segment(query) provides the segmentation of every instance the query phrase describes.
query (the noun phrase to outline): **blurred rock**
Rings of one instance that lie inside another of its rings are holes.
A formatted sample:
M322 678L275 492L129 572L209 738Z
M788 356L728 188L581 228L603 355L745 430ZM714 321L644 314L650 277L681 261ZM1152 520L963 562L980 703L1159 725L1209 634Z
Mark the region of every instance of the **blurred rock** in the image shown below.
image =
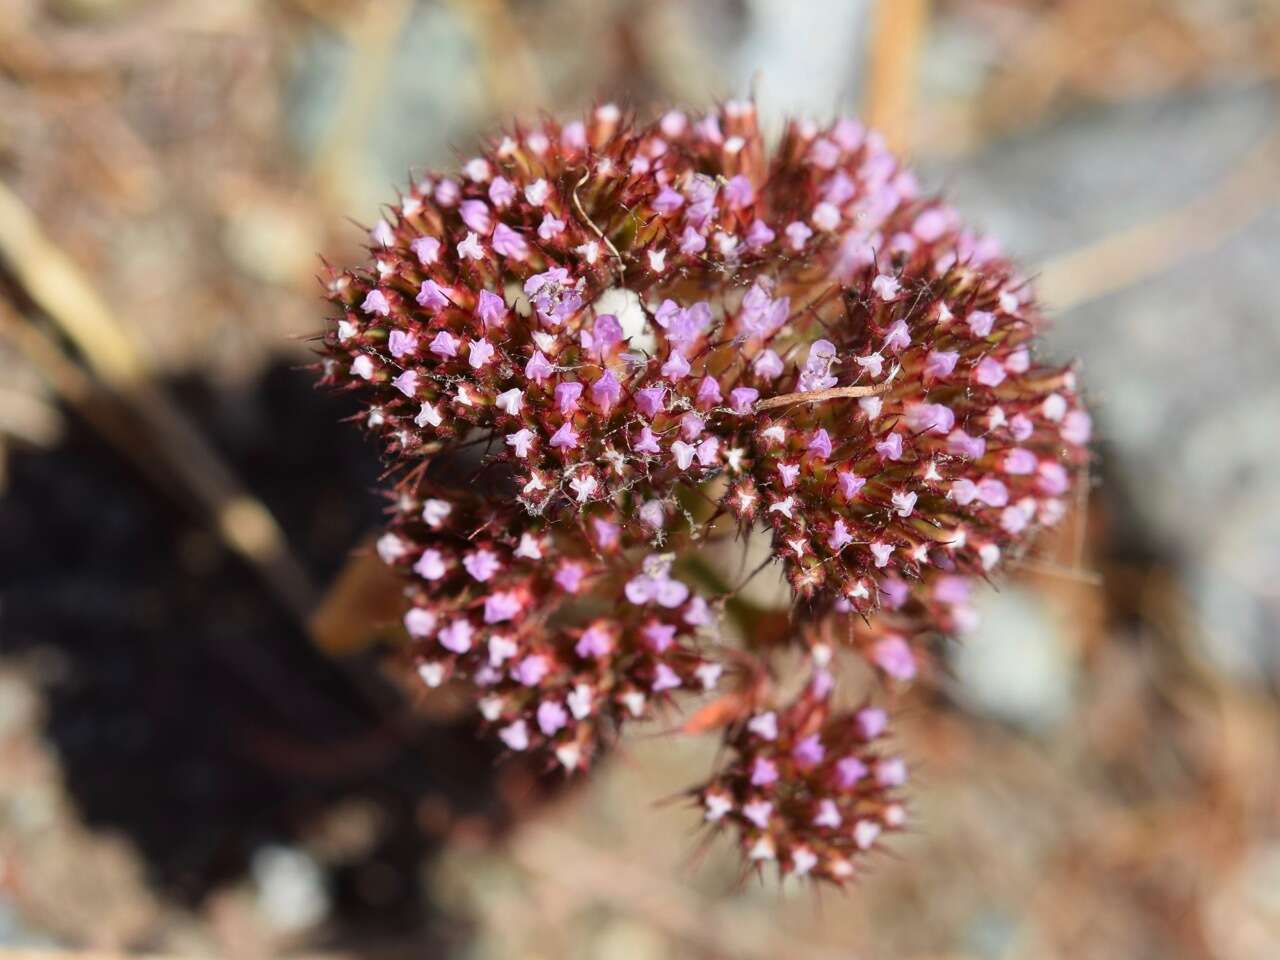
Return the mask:
M962 702L979 713L1037 732L1046 732L1063 720L1072 707L1072 693L1077 665L1069 643L1040 595L1013 584L1005 584L999 592L987 590L976 596L981 619L980 626L950 647L950 658L957 682L955 693Z
M299 933L321 922L329 912L329 901L322 870L310 855L299 849L276 845L264 847L255 852L251 864L251 871L257 890L257 906L265 921L279 933Z

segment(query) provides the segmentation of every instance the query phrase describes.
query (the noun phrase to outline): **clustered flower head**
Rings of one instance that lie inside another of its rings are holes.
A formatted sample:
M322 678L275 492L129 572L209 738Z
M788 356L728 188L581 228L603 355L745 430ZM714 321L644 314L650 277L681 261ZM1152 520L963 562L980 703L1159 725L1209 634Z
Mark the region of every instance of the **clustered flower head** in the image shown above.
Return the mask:
M973 628L972 588L1040 529L1060 522L1091 431L1071 370L1044 364L1035 351L1041 317L1029 285L989 239L973 233L857 122L790 123L772 151L765 149L752 103L731 102L696 120L676 110L641 126L608 104L565 126L550 120L508 131L454 174L422 177L370 232L370 263L325 277L337 315L324 340L324 381L359 393L361 422L380 441L391 470L394 508L377 552L406 578L405 657L428 688L451 682L472 688L484 724L513 752L537 751L568 771L584 770L625 723L654 718L674 699L736 685L722 723L728 764L694 793L710 823L737 829L749 863L776 862L782 872L844 882L857 857L903 823L903 762L879 748L888 726L880 707L840 707L830 638L867 659L890 689L927 671L929 640ZM728 657L718 629L727 595L699 593L688 560L708 540L763 535L792 588L794 633L785 644L754 639ZM768 676L787 648L805 650L814 674L800 695L781 703Z

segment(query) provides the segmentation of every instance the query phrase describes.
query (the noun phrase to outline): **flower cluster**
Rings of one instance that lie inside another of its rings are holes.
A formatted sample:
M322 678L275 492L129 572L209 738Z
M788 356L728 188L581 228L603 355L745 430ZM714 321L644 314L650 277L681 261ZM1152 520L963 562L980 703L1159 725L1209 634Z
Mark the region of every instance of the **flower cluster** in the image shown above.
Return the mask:
M726 738L730 759L710 782L697 792L706 822L720 826L731 824L737 827L746 861L756 864L777 861L781 872L843 883L855 874L854 858L872 849L884 832L900 829L906 821L905 807L893 794L907 781L905 761L876 747L889 727L885 711L868 705L856 710L833 710L830 700L835 682L825 667L830 651L815 646L816 666L804 691L786 706L756 710L731 727Z
M325 382L359 392L363 426L380 440L396 481L396 510L378 550L407 580L406 653L428 687L454 681L471 685L485 720L512 750L544 749L566 769L582 768L624 721L649 717L674 694L712 690L720 679L717 603L694 592L679 558L714 536L764 534L793 589L796 624L841 621L847 642L889 679L908 681L924 668L927 638L972 627L971 587L1039 529L1059 523L1091 430L1071 370L1044 365L1035 352L1041 318L1029 285L991 241L965 228L951 208L923 191L876 135L847 119L825 127L794 121L767 152L750 103L732 102L696 120L673 110L651 125L635 125L609 104L580 121L513 128L452 174L423 176L371 230L370 263L325 277L337 315L323 342ZM851 791L833 793L831 764L772 759L738 719L725 729L741 761L776 763L780 785L758 794L779 811L762 826L746 814L750 781L728 769L700 795L732 798L722 820L747 825L751 851L773 850L791 871L839 879L860 843L835 828L798 843L804 805L829 800L842 823L897 826L879 774ZM827 707L828 692L777 714L784 729L867 763L857 720ZM750 649L742 655L769 660L774 650ZM798 645L823 632L797 630Z

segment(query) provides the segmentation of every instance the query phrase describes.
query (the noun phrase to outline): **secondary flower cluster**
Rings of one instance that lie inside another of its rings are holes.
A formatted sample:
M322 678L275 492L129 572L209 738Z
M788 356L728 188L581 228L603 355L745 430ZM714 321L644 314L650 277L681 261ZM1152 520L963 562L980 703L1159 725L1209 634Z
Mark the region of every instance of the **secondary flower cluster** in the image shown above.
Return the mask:
M966 229L951 208L924 193L876 135L847 120L825 127L794 121L768 154L751 103L734 102L695 120L673 110L650 126L631 124L610 104L564 126L550 121L509 131L452 174L422 177L371 231L370 264L325 278L338 315L324 339L324 380L360 392L362 424L380 440L395 478L397 507L379 553L407 577L406 652L428 687L454 680L472 686L485 720L513 751L544 749L568 770L583 767L624 721L649 717L676 693L710 691L722 677L717 609L688 585L690 552L704 541L755 532L766 536L794 591L796 624L842 623L840 634L887 678L908 681L924 668L927 638L972 627L971 588L1038 529L1058 523L1091 430L1071 370L1045 366L1034 352L1040 316L1029 286L991 242ZM840 880L858 837L799 816L805 804L830 800L841 822L862 833L895 827L902 808L881 796L890 786L848 731L862 728L828 704L829 690L778 708L784 729L817 738L823 752L851 751L876 774L850 793L831 793L831 765L766 758L745 717L728 717L727 736L742 762L778 764L779 785L749 800L740 774L728 769L699 795L733 798L716 822L738 824L756 860L768 846L787 870ZM777 803L778 832L745 814L747 803ZM767 670L774 652L749 639L741 656ZM793 644L805 645L825 631L798 629Z
M730 727L726 740L730 758L721 770L698 794L707 823L737 827L745 859L753 864L777 861L783 872L843 883L855 874L854 858L872 849L884 832L900 829L906 821L905 808L893 795L908 779L904 760L874 748L887 731L888 717L882 709L866 706L856 710L833 710L830 700L835 682L825 667L831 651L818 645L812 677L800 695L783 707L756 711Z

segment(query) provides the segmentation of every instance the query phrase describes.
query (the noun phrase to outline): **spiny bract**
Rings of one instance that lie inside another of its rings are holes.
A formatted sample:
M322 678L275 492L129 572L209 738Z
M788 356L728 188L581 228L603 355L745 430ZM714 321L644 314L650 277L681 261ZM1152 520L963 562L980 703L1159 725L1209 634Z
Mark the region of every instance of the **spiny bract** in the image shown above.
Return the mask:
M326 275L328 296L339 312L324 339L324 381L359 393L363 425L381 441L394 480L392 517L377 552L406 579L405 654L428 688L451 682L473 687L483 721L512 751L539 751L567 770L583 769L626 721L650 717L675 697L735 685L710 711L728 746L724 768L692 793L710 824L735 827L748 862L841 883L854 873L853 858L903 823L904 762L880 748L887 727L880 708L833 705L838 648L860 652L889 684L910 681L926 664L927 639L973 626L970 588L1037 529L1060 521L1091 430L1070 370L1043 365L1034 352L1040 315L1028 284L990 241L964 228L953 210L921 189L875 134L846 119L827 127L792 121L769 154L750 103L732 102L694 122L675 110L648 126L632 124L612 105L597 107L586 122L543 122L504 134L454 175L424 176L371 231L371 263ZM793 590L792 632L781 642L752 635L728 658L717 628L728 592L704 596L687 581L696 546L753 532L766 537ZM807 649L811 679L789 700L768 679L785 647Z

